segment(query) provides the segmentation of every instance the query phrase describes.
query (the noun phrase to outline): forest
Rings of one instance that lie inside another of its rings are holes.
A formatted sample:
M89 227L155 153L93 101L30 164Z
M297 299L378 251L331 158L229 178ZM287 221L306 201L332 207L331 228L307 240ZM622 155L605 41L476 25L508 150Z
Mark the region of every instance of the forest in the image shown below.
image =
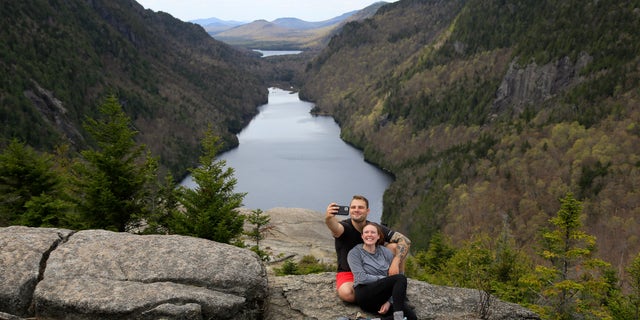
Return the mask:
M519 246L533 255L533 241L559 207L559 200L570 191L584 204L587 230L598 238L598 255L613 263L620 271L640 249L638 215L639 132L638 93L638 56L640 40L634 30L639 27L638 1L569 2L565 1L518 1L505 4L500 1L401 1L384 7L372 18L362 23L348 25L307 68L301 96L316 103L316 112L332 114L341 125L343 139L363 149L367 159L392 172L397 177L385 194L383 222L407 233L418 248L425 248L436 233L442 232L457 244L482 231L495 238L506 225Z
M256 105L265 99L267 83L299 88L301 98L315 103L314 113L332 115L341 126L341 138L364 151L367 160L392 173L396 179L385 193L382 222L412 239L412 255L407 273L416 278L440 284L472 287L527 306L549 319L638 319L638 278L640 182L640 32L640 1L602 1L402 0L381 7L372 18L347 23L319 53L261 60L209 38L201 28L175 20L167 15L150 13L128 0L55 3L37 5L29 1L3 6L0 50L3 163L26 163L10 160L21 154L52 167L32 168L40 174L62 172L46 186L65 186L44 194L37 187L27 197L12 189L11 166L3 164L3 205L18 205L4 208L0 224L58 225L64 221L49 220L48 212L80 214L82 225L124 230L136 220L128 216L108 222L91 221L90 208L110 212L100 204L66 202L64 194L77 190L104 190L104 185L77 187L88 175L107 184L108 179L96 167L103 148L90 119L98 119L102 99L111 93L131 121L136 143L150 148L136 155L139 173L157 185L134 197L134 212L151 212L178 199L207 208L196 196L165 194L166 202L158 200L164 175L144 175L157 166L178 175L193 167L209 135L220 136L221 148L233 147L234 135L254 115ZM145 216L155 231L182 232L198 236L198 231L174 219L180 215ZM79 11L87 19L66 19Z

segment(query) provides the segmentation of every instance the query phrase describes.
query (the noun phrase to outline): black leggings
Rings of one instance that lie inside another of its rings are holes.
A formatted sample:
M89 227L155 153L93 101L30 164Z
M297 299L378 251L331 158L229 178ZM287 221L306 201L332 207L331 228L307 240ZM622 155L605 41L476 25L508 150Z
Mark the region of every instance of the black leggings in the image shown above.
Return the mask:
M407 278L402 274L397 274L389 276L368 284L360 284L355 287L355 293L356 303L365 311L370 313L377 314L383 304L388 301L390 297L393 297L393 302L389 311L384 315L383 319L389 318L393 319L393 312L399 311L403 311L408 320L413 320L418 319L412 309L408 308L405 304L407 284Z

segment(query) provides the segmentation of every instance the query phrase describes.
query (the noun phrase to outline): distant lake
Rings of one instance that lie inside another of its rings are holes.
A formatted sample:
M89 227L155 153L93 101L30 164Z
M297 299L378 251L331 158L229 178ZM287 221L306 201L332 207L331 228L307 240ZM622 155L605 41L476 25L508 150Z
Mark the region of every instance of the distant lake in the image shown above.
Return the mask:
M327 205L331 202L348 205L353 194L361 194L369 198L371 210L369 220L380 222L383 194L392 181L392 177L378 168L364 161L362 152L339 139L340 129L332 117L322 116L314 116L309 113L314 104L299 100L298 95L280 89L270 88L268 104L259 107L259 113L238 136L240 146L220 155L218 159L225 160L228 166L234 168L237 181L235 192L248 192L244 200L244 206L253 209L259 208L265 211L275 207L307 208L324 213ZM183 181L183 185L193 187L194 183L189 176Z
M289 55L289 54L293 55L301 53L303 51L293 50L288 51L286 50L263 50L255 49L252 51L255 51L261 53L263 58L264 57L279 55Z

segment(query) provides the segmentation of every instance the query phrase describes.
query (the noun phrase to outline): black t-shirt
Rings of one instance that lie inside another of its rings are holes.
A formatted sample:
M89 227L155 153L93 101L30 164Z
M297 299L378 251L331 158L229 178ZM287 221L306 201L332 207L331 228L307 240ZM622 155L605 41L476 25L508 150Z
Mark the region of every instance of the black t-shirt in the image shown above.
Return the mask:
M361 233L354 227L350 218L338 222L343 225L344 231L340 237L334 238L336 252L337 254L338 272L351 271L347 259L348 254L351 249L358 244L363 243ZM385 242L389 242L395 232L385 226L381 226L384 234L383 235Z

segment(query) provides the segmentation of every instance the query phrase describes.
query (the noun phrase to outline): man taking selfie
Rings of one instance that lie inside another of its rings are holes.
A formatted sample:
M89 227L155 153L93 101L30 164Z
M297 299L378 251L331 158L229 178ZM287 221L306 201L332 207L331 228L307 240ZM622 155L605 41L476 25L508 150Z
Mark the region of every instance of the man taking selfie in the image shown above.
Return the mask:
M336 216L338 214L345 214L336 203L329 204L326 211L325 222L334 237L338 265L336 279L336 289L339 297L342 301L353 303L355 299L353 283L354 279L347 260L348 253L355 245L363 243L361 234L364 227L367 223L367 217L370 211L368 200L364 196L358 195L354 195L350 203L348 213L351 217L340 221ZM400 233L392 230L385 226L381 226L386 245L394 254L394 258L389 269L389 275L394 275L404 272L405 260L410 248L410 241L407 237Z

